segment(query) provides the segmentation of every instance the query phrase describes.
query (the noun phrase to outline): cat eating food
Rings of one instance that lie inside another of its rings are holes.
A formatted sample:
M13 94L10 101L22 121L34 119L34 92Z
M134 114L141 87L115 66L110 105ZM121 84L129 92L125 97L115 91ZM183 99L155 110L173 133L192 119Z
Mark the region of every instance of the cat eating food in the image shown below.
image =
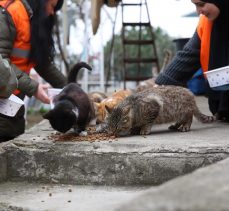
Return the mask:
M119 90L113 93L112 94L112 95L104 99L99 103L94 102L95 111L96 115L96 119L97 123L103 123L105 121L107 114L107 110L106 112L105 105L111 111L116 106L124 99L128 96L132 94L134 90L128 89L124 90Z
M79 86L76 82L77 75L79 71L83 67L89 70L93 70L88 64L84 62L80 62L73 66L68 77L68 83L59 94L55 96L53 100L54 108L42 116L46 119L48 119L53 129L58 131L64 133L73 128L76 133L79 134L85 130L87 125L95 118L94 108L88 96Z
M130 134L135 134L146 135L150 134L153 124L160 124L174 122L175 124L170 126L169 129L184 132L189 131L192 123L193 116L195 116L200 122L205 123L209 123L214 121L215 117L211 116L207 116L201 113L196 104L194 96L188 89L182 87L174 86L160 86L153 88L131 95L125 99L116 107L111 111L106 107L109 113L107 120L106 128L108 132L115 135Z

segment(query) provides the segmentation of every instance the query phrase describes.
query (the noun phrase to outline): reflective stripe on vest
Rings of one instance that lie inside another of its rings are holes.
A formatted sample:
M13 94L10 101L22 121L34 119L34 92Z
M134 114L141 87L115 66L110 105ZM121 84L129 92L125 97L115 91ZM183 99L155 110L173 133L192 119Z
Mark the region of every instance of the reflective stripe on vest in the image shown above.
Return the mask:
M197 32L201 42L200 51L200 59L201 65L203 72L209 71L208 70L209 61L210 51L210 42L212 27L212 21L208 20L208 18L203 15L201 15L200 18L199 23L197 27Z
M13 48L12 53L11 51L11 56L14 57L19 57L28 59L29 57L29 55L30 51L28 50L26 50L18 48Z

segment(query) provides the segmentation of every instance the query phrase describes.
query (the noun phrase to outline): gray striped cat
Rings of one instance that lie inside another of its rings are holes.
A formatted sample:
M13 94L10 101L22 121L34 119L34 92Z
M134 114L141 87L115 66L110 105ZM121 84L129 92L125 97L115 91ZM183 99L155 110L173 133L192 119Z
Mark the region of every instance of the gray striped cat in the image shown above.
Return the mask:
M109 112L109 108L107 108L109 113L106 126L109 133L116 135L122 135L122 133L148 135L151 131L151 127L155 124L160 124L174 122L175 124L171 125L168 129L184 132L189 131L192 123L193 116L195 116L200 122L205 123L209 123L214 121L215 117L211 116L207 116L201 113L196 104L194 96L188 89L182 87L174 86L159 86L132 95L123 100L119 105Z

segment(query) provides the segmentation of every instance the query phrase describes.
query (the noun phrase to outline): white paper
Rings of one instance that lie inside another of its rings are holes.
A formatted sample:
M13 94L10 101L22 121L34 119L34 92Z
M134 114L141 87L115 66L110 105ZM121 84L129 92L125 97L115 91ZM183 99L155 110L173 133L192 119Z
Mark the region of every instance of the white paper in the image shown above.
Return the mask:
M24 102L21 99L16 96L12 94L9 98L6 99L0 98L0 113L5 115L8 116L12 117L15 116L18 111L23 104L24 106Z
M213 87L212 88L221 86L229 84L229 66L224 66L226 67L219 68L209 71L205 72L206 75L209 83L210 87Z

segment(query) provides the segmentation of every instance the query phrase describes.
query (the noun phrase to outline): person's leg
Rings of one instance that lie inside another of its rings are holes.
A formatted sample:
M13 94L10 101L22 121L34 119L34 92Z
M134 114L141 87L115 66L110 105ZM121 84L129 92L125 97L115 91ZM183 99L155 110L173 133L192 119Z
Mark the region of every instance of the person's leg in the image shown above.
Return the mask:
M218 110L218 114L221 120L226 121L224 122L229 122L229 91L223 91L220 96L220 101Z
M23 106L18 112L15 117L8 117L1 115L0 116L0 142L7 141L12 139L24 133L25 129L24 109L24 107Z
M219 100L211 99L213 98L208 98L208 101L209 109L214 116L218 111L219 105Z
M216 115L218 111L219 107L220 97L220 92L212 90L207 82L206 86L206 90L207 90L206 94L208 98L208 103L210 112L214 115Z

